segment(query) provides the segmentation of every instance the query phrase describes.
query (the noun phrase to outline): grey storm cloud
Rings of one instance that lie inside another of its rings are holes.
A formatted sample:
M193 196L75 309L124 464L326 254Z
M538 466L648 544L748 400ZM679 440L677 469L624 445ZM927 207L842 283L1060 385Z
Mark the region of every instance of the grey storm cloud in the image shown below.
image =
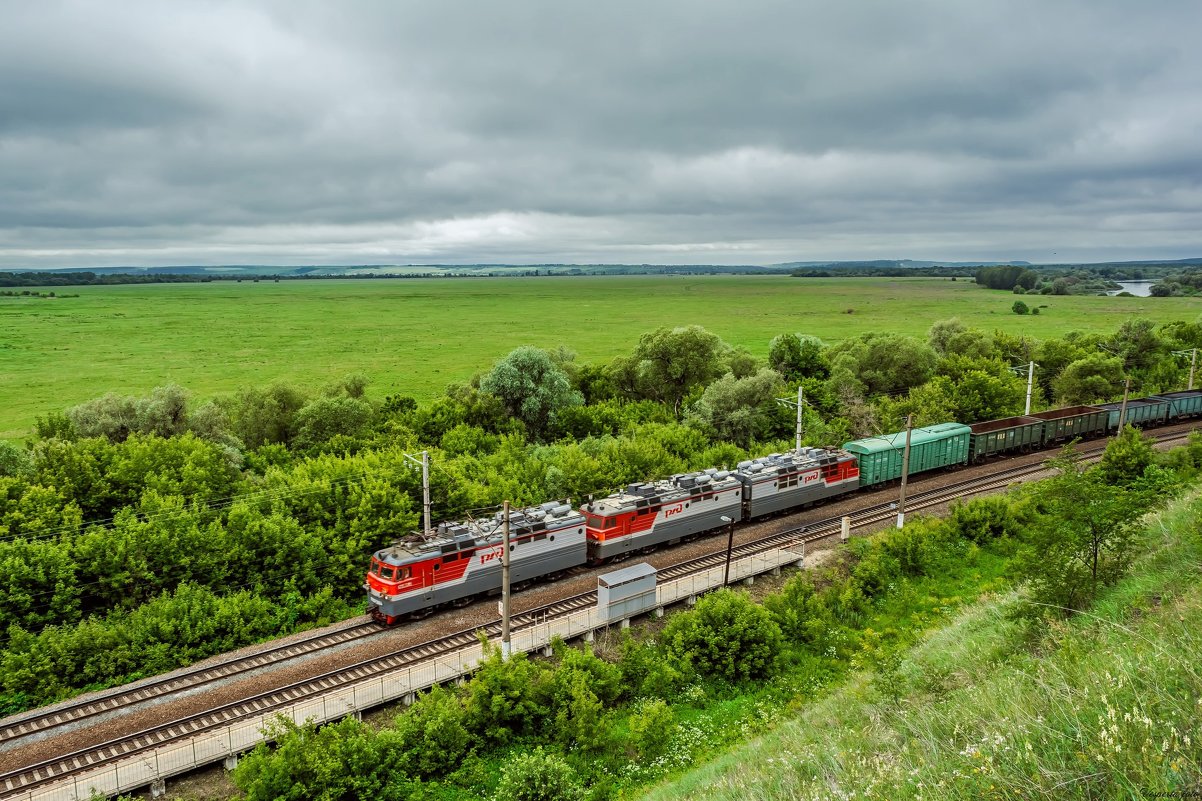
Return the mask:
M1092 259L1202 256L1202 51L1193 40L1202 23L1198 2L893 2L419 3L215 2L30 3L0 2L0 267L160 264L542 261L763 263L821 258Z

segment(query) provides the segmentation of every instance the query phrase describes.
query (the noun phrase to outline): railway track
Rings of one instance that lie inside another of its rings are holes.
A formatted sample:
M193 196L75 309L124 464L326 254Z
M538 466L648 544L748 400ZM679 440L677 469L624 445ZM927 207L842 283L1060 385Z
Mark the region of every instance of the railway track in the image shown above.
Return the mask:
M77 772L98 768L109 762L151 750L157 746L285 706L300 699L454 651L475 642L480 630L493 637L501 631L499 619L480 628L466 629L380 657L370 659L84 749L0 775L0 798L23 793ZM126 704L149 701L263 667L272 660L294 657L370 635L366 624L295 642L236 660L193 671L41 715L31 715L0 730L14 740L104 714L118 707L123 696ZM908 508L913 512L969 495L1005 487L1017 479L1047 470L1041 462L1008 468L992 474L914 493L908 499ZM761 537L732 548L732 557L739 558L771 549L801 545L839 534L841 517L832 517ZM596 604L596 592L588 591L515 615L511 620L514 631ZM675 579L715 567L726 559L726 548L659 570L660 579ZM897 504L886 501L851 514L854 529L891 519ZM1158 442L1170 443L1185 439L1188 429L1164 431ZM1082 449L1084 459L1096 460L1104 449L1104 444ZM19 733L16 728L39 719L41 728Z
M130 708L165 696L182 694L218 681L241 675L282 662L363 639L379 632L379 627L368 621L334 632L320 633L261 651L251 655L210 666L189 668L130 687L119 688L81 702L15 717L0 727L0 752L20 740L26 740L45 732L117 711L126 711Z

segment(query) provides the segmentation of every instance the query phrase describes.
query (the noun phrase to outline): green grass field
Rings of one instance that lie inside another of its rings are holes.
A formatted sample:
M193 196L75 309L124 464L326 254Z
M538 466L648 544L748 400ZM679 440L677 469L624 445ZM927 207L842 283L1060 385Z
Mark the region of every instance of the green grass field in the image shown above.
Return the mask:
M934 321L958 315L967 325L1047 337L1072 330L1111 331L1126 317L1147 316L1160 322L1196 318L1202 310L1201 299L1163 298L1043 297L1048 306L1036 317L1012 315L1013 295L944 279L632 276L568 278L343 280L67 287L58 291L80 297L50 299L0 297L0 438L24 437L36 416L112 391L136 394L173 381L202 397L281 379L314 387L353 370L373 378L372 394L401 393L429 399L451 381L464 381L518 345L569 346L585 361L604 360L633 348L639 334L661 325L702 324L731 343L763 357L772 335L795 330L834 341L869 330L923 335Z

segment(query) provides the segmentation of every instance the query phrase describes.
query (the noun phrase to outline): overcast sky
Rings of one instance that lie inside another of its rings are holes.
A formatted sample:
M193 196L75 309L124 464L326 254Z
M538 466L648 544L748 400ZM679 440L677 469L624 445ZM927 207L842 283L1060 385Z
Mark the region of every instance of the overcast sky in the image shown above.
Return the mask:
M1085 260L1202 257L1202 4L1198 0L862 2L571 2L153 2L65 3L0 0L0 267L255 263L589 262L744 263L866 258Z

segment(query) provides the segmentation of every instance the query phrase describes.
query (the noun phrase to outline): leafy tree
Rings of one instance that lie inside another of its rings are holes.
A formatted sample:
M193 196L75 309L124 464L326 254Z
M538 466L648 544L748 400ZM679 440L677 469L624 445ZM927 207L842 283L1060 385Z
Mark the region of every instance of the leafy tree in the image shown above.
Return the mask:
M759 367L758 360L748 351L743 347L729 350L726 361L729 373L735 377L741 379L754 375Z
M419 777L428 778L451 772L459 763L468 750L471 738L465 725L463 704L453 694L440 687L435 687L420 697L412 706L397 717L394 726L394 733L404 754L403 761L405 772Z
M780 592L766 597L764 605L785 636L794 641L809 646L812 652L823 651L828 634L835 625L830 608L815 586L813 577L807 572L802 572L788 580Z
M1033 288L1039 282L1039 274L1034 271L1024 267L1015 265L1000 265L996 266L979 268L974 275L976 283L990 288L1009 290L1016 286L1020 286L1025 289Z
M388 786L398 780L398 756L387 747L387 741L352 717L319 728L311 722L300 726L281 716L269 729L268 736L277 743L274 750L263 742L242 758L231 776L248 801L277 801L281 799L321 799L325 800L393 797L396 788Z
M133 433L154 434L164 438L182 433L188 429L187 392L177 385L156 388L148 398L118 396L113 392L71 408L66 412L76 434L82 437L104 437L115 443L123 441Z
M530 731L546 716L547 709L540 702L536 683L540 678L541 669L530 662L524 653L513 653L508 660L502 660L499 649L491 648L467 687L465 696L466 724L470 730L490 742L503 743L514 737Z
M690 418L704 426L713 429L719 439L727 440L749 448L753 439L770 418L775 397L781 389L781 378L774 370L762 369L753 376L739 379L730 374L710 384L690 412Z
M579 650L557 643L555 647L560 661L540 689L545 695L543 703L548 710L552 730L557 740L566 747L577 745L585 750L594 751L601 750L606 743L608 717L606 711L621 695L621 669L595 656L589 647Z
M928 331L928 344L941 356L947 355L953 339L966 333L969 329L957 316L949 319L935 322Z
M15 477L27 475L31 472L31 461L29 452L7 441L0 440L0 477Z
M240 390L233 397L220 401L225 407L233 433L249 448L254 449L269 443L289 444L295 433L295 417L308 400L306 395L298 389L286 383L278 382L265 388Z
M542 439L555 422L557 413L563 408L581 404L583 399L580 393L572 389L568 376L552 359L546 351L530 346L524 346L516 349L495 365L493 369L481 382L481 390L499 397L510 413L522 421L535 438Z
M1109 348L1122 356L1124 366L1130 371L1141 371L1149 369L1159 362L1166 360L1168 355L1168 348L1156 331L1154 322L1147 319L1126 320L1106 343Z
M668 699L674 698L679 689L684 686L692 675L690 666L665 658L662 650L653 643L636 640L626 632L620 647L621 657L618 666L621 672L622 684L628 696Z
M629 745L639 759L646 761L664 754L669 746L676 726L675 717L671 708L663 699L643 699L636 705L629 718L630 732Z
M993 539L1016 536L1019 532L1019 521L1014 511L1012 502L1004 496L986 496L963 502L954 502L951 507L948 522L951 528L958 536L976 543L981 544Z
M35 437L39 440L48 440L53 439L72 440L77 436L69 417L65 413L51 412L44 417L39 416L35 418L34 431Z
M1032 597L1038 606L1033 609L1033 616L1044 615L1049 606L1066 615L1082 608L1093 600L1100 588L1114 581L1124 573L1132 553L1134 522L1144 513L1152 494L1151 486L1114 486L1096 470L1086 471L1081 467L1079 455L1068 445L1058 456L1048 462L1060 474L1040 483L1035 499L1040 515L1030 527L1027 539L1017 561L1019 574L1030 582Z
M795 384L806 378L826 379L830 373L830 367L824 352L825 347L821 340L816 337L799 334L781 334L772 339L769 346L768 365L789 382Z
M733 681L764 677L771 673L782 646L781 631L768 612L742 594L724 589L700 599L694 610L673 616L661 635L669 652L676 658L693 666L702 673Z
M28 631L35 631L48 624L75 622L79 615L79 595L76 583L76 565L67 550L61 544L43 539L30 541L18 538L13 540L0 540L0 633L15 624Z
M1143 477L1146 469L1155 462L1156 454L1151 444L1142 433L1130 425L1126 425L1120 433L1108 443L1097 470L1101 479L1113 485L1127 485Z
M358 397L333 395L320 397L309 402L296 414L294 422L295 431L294 446L298 449L318 447L337 436L352 437L364 434L374 415L371 405Z
M1075 405L1092 403L1107 400L1122 391L1123 383L1122 363L1117 357L1109 356L1099 353L1091 353L1068 365L1053 384L1056 396L1067 405Z
M333 396L342 395L348 398L363 398L370 379L362 373L351 373L346 375L326 388L325 394Z
M82 525L82 511L74 501L65 497L59 490L40 484L27 484L21 480L0 478L0 536L16 537L21 536L57 543L77 533Z
M1012 306L1013 313L1020 315L1025 315L1029 313L1030 309L1026 303L1020 300L1016 300Z
M560 757L539 747L530 752L517 755L504 769L497 791L497 797L509 801L579 801L583 796L583 790L574 770Z
M729 348L719 337L700 326L669 328L665 327L643 334L640 338L633 355L633 361L636 366L638 390L642 395L666 403L679 418L683 400L692 389L707 383L719 375L722 368L722 355Z
M1173 321L1163 325L1160 330L1161 338L1168 343L1170 347L1175 349L1202 348L1202 322Z
M927 344L909 336L869 334L839 343L831 349L833 379L841 366L849 369L869 394L883 393L890 394L904 391L924 383L929 379L935 369L937 358L935 351Z

